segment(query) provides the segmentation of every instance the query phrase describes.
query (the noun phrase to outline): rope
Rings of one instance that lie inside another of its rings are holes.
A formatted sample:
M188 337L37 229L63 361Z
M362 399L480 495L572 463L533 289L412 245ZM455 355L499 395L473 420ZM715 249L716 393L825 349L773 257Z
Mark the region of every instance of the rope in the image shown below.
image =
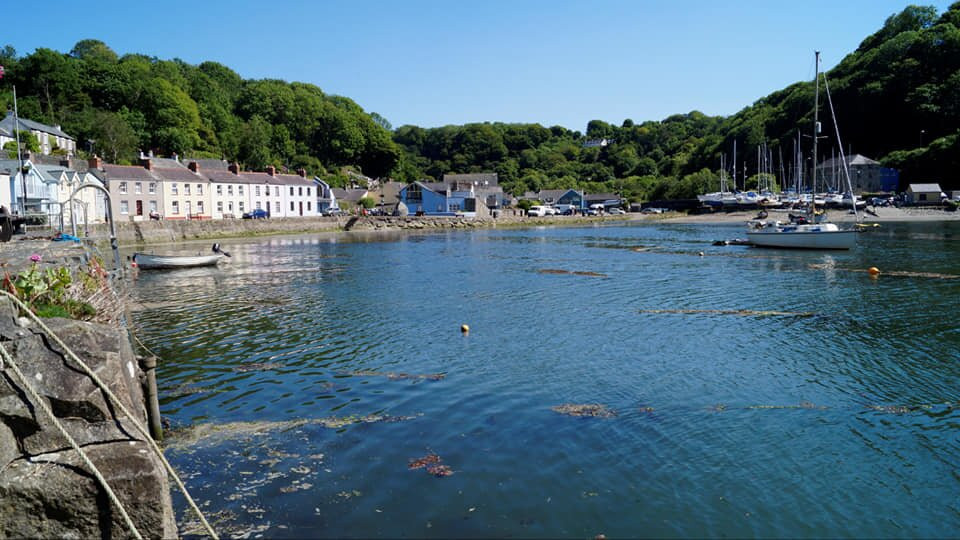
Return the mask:
M0 290L5 295L10 298L58 345L63 349L68 357L79 365L82 369L114 403L144 437L148 445L160 459L167 471L183 494L189 506L197 516L210 536L215 539L219 538L202 513L176 472L165 457L161 449L153 439L144 425L126 407L97 375L55 334L18 298L7 291Z
M31 385L27 378L21 371L5 348L0 344L0 355L20 379L22 384L35 401L51 419L55 427L67 440L72 448L76 451L103 488L112 502L116 506L131 532L139 540L143 538L124 507L104 477L71 435L66 430L47 403Z

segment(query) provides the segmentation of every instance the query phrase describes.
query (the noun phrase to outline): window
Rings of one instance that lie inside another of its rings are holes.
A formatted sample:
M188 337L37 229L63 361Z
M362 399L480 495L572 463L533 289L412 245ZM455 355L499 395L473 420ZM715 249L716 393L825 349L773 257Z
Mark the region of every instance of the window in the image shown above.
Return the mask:
M238 185L238 194L241 196L245 195L244 194L244 188L241 184L239 187Z
M275 213L278 215L280 215L281 210L280 203L281 202L275 202Z
M256 203L255 201L255 209L261 209L261 204L258 200Z
M198 215L202 215L204 212L204 208L203 201L197 201L196 204L196 210Z
M120 203L120 213L124 215L130 214L129 213L129 202L126 200L121 200Z
M293 186L290 186L289 191L289 195L292 196L294 195L294 190Z
M259 197L261 194L261 186L257 185L259 186L255 186L255 196Z
M174 195L178 195L178 186L176 182L172 182L174 183L171 183L171 194Z
M227 205L227 209L229 213L233 213L233 203L232 201L228 201Z
M275 196L278 197L280 196L280 191L279 186L275 186Z
M171 204L172 212L172 214L177 215L180 213L179 208L179 201L174 200Z
M311 188L309 187L307 187L307 197L310 197L311 195Z
M295 209L294 203L292 200L290 203L290 210L292 213Z
M134 188L134 193L137 194L141 194L142 192L142 183L140 182L136 182Z
M128 193L128 189L127 182L120 182L118 188L120 194L126 194Z
M455 203L452 203L451 202L449 211L452 212L456 212L460 210L461 208L459 204Z
M423 201L421 187L419 184L413 183L406 191L406 198L408 201L419 202Z
M149 200L148 203L149 211L154 213L157 212L158 206L158 204L156 200Z
M227 188L227 195L229 196L233 196L233 185L228 185Z
M216 193L218 196L222 196L223 192L222 185L217 185Z
M184 187L184 195L188 196L191 194L190 191L190 185L185 183L183 187Z
M239 212L243 213L244 211L244 202L242 201L241 200L238 204L238 208Z
M308 200L306 204L307 206L307 210L308 212L311 211L311 202L309 201Z
M298 195L302 197L303 195L303 189L304 188L300 187L298 189Z
M189 217L191 214L191 203L187 200L185 203L185 210L184 208L185 214Z
M223 212L223 202L221 201L217 201L217 213L222 214Z
M196 184L196 194L202 196L203 194L203 184Z
M156 183L151 181L148 185L148 193L151 194L156 194Z

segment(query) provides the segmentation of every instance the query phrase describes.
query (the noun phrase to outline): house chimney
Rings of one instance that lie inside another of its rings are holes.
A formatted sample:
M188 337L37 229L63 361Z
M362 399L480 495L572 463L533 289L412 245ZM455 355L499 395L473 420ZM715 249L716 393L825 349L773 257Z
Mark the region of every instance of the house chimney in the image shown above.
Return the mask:
M239 165L236 163L231 163L228 167L229 171L236 175L239 175Z
M141 164L144 168L148 170L152 170L152 162L150 158L149 157L147 158L143 158L140 160Z
M198 172L199 167L197 162L193 161L188 164L189 171L190 170L195 173L199 173Z
M297 172L299 176L305 178L306 174L306 170L304 168L300 168Z
M275 176L276 170L274 166L271 165L266 167L266 171L265 171L270 177Z
M90 169L98 170L102 168L102 162L100 157L95 155L88 160L88 165Z

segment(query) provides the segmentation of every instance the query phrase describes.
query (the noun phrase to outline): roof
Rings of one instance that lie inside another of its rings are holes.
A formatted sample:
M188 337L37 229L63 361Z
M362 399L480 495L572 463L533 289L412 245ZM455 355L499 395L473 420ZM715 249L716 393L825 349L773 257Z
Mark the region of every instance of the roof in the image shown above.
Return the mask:
M314 182L310 179L294 174L278 174L274 177L277 179L284 185L292 185L315 186Z
M468 174L445 174L442 180L446 183L471 183L478 186L485 185L494 186L498 185L498 177L497 173L472 173Z
M203 171L203 175L207 177L211 182L220 183L233 183L240 184L265 183L265 180L259 180L254 178L250 178L247 173L238 175L228 170L213 170L209 171Z
M150 171L141 166L130 166L107 164L103 164L104 178L114 180L148 180L152 181L157 179Z
M208 159L184 158L180 162L189 164L189 163L193 162L197 163L199 171L203 172L207 170L228 170L229 164L226 160L218 159Z
M585 194L583 198L587 201L600 201L615 200L619 200L620 198L617 194L613 193L599 193L595 194Z
M357 202L369 192L365 189L355 189L347 190L340 188L333 188L331 189L336 199L337 199L349 202Z
M157 176L164 180L191 182L204 181L205 178L185 168L178 167L174 168L154 167L153 170Z
M75 139L68 135L61 130L59 126L51 126L23 118L17 118L21 130L39 131L55 135L56 136L73 140ZM0 120L0 129L5 130L8 134L13 135L15 120L13 116L13 111L8 111L6 117Z
M939 184L933 183L926 183L922 184L909 184L909 190L913 192L942 192L941 188Z
M876 161L859 154L853 154L855 155L845 156L844 160L842 160L838 157L829 159L822 162L819 166L821 168L831 168L845 161L848 167L852 166L881 165L880 163Z

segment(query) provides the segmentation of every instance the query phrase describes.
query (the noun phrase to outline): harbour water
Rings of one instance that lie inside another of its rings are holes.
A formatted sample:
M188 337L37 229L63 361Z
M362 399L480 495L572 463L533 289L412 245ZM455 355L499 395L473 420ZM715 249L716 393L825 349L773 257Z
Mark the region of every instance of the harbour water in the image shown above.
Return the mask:
M141 274L135 288L137 337L162 358L159 374L162 413L172 425L166 452L207 514L223 534L295 537L746 537L954 537L960 534L960 332L956 317L960 286L960 227L955 223L898 223L864 233L850 252L804 252L710 245L712 241L743 236L742 225L620 224L581 228L457 231L446 233L276 237L222 243L234 257L221 267ZM564 414L563 405L602 405L593 417ZM174 496L181 519L191 521L182 500ZM883 272L874 279L865 270L873 265Z

